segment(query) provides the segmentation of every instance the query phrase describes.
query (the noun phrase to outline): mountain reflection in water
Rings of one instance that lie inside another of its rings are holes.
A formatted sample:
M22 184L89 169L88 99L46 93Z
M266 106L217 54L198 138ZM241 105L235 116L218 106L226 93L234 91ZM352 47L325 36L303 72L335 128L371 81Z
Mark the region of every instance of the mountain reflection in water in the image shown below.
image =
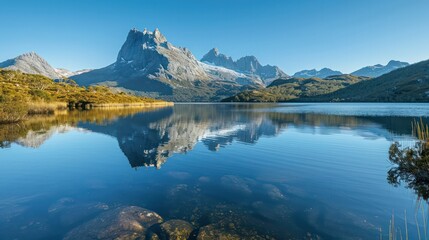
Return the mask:
M387 172L392 165L389 161L389 147L393 141L412 148L416 140L412 135L411 122L425 115L429 116L429 106L415 104L177 104L173 107L153 109L130 109L79 111L47 117L35 117L18 124L0 125L0 210L0 239L59 239L67 236L71 239L78 239L106 216L113 216L123 209L133 210L144 208L154 211L166 221L179 219L191 224L197 234L219 231L246 239L254 235L266 237L256 239L374 239L379 237L379 229L383 228L383 240L388 236L387 228L393 210L396 222L404 222L404 210L411 214L415 206L415 188L393 187L385 181ZM409 215L410 239L416 239L417 222ZM404 171L396 171L394 177L403 175ZM424 117L422 122L427 123L429 119Z
M343 129L359 129L359 134L365 137L372 138L382 137L392 141L400 139L404 135L411 135L411 122L416 118L400 116L396 117L388 116L357 116L335 115L316 113L293 113L278 111L270 111L277 105L251 104L241 104L237 105L229 104L221 105L214 104L184 105L179 104L173 107L140 110L134 109L75 111L65 115L32 118L28 121L17 124L0 125L0 147L9 147L12 142L27 147L36 148L40 146L55 133L67 132L72 129L105 134L116 138L120 148L129 161L131 167L151 166L161 168L173 154L190 152L200 140L210 151L217 151L235 141L251 144L255 144L261 136L276 136L281 131L285 131L290 124L302 131L324 134L340 133ZM423 118L423 122L427 122L428 118Z

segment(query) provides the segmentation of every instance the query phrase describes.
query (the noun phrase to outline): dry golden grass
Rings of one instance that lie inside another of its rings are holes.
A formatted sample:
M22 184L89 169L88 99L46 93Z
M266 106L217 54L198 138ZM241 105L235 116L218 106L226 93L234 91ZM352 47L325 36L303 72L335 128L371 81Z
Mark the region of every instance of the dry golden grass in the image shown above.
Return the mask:
M61 110L65 110L68 108L67 103L63 102L29 102L28 104L27 102L28 109L28 113L29 115L42 114L53 114Z

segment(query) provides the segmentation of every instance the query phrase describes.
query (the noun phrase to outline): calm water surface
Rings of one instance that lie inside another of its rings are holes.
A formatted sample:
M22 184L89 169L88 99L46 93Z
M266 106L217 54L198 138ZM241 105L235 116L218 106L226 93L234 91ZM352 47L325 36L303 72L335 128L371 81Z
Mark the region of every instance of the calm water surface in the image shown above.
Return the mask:
M122 206L140 206L157 212L165 219L182 219L191 223L197 231L201 227L223 223L234 224L237 233L258 235L266 238L285 239L380 239L380 229L386 240L392 212L398 225L403 225L406 209L411 240L415 237L417 225L414 218L418 201L413 191L401 186L394 188L386 180L387 172L392 166L388 159L389 146L396 141L411 146L415 140L411 135L411 121L421 118L428 122L429 104L252 104L178 104L173 107L138 112L134 110L80 112L31 120L22 124L0 126L0 239L61 239L71 230L109 210Z

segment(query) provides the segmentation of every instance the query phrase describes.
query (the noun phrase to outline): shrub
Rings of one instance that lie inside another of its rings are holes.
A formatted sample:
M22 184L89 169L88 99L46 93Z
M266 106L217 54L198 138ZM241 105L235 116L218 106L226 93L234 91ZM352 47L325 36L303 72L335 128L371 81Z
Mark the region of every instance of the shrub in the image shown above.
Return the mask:
M8 123L17 122L22 120L27 116L28 110L28 106L26 103L17 101L2 101L4 102L0 102L0 123Z

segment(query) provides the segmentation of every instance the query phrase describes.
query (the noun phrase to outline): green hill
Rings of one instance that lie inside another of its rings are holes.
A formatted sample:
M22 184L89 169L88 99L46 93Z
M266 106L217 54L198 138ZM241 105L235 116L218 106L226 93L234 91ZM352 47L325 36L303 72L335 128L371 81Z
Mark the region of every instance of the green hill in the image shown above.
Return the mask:
M345 75L330 76L324 79L316 78L300 78L278 79L274 81L267 87L262 89L245 91L221 101L225 102L280 102L291 101L304 98L309 98L333 92L359 82L370 79L366 77L359 77L345 74Z
M403 68L398 69L386 74L368 81L363 81L355 84L343 89L327 94L305 100L314 101L331 101L354 102L429 102L429 59Z
M128 106L164 104L166 102L148 98L144 98L131 95L124 93L114 93L108 87L96 86L87 88L78 86L74 81L70 80L53 81L52 79L40 75L32 74L26 74L19 71L5 70L0 70L0 122L9 122L18 121L30 114L39 114L52 113L58 110L64 110L70 107L91 107Z

